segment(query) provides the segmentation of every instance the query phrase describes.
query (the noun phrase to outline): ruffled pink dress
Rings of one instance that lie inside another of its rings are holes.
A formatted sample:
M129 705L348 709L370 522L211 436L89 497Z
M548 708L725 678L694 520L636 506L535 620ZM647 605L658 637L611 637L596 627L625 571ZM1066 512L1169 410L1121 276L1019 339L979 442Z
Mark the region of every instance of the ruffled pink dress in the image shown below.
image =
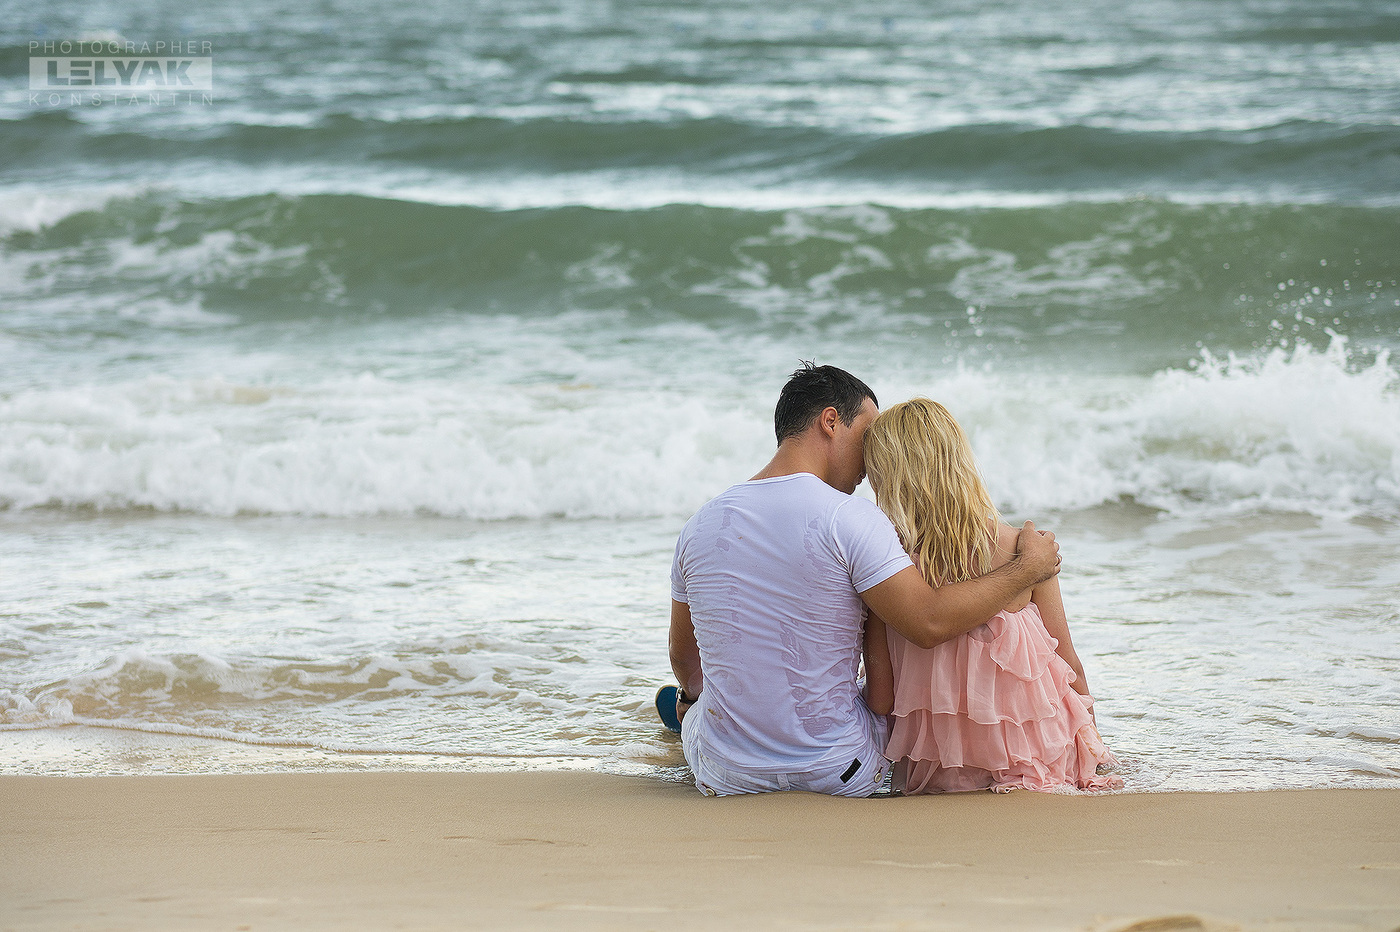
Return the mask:
M1122 787L1121 778L1097 772L1099 765L1118 765L1098 734L1090 710L1091 700L1072 690L1075 672L1055 651L1058 643L1046 630L1034 602L1019 612L1001 612L984 625L931 649L918 648L890 628L888 633L895 683L895 701L886 755L895 762L894 787L907 795L992 789L1001 793L1017 788L1048 792L1069 788L1096 790Z

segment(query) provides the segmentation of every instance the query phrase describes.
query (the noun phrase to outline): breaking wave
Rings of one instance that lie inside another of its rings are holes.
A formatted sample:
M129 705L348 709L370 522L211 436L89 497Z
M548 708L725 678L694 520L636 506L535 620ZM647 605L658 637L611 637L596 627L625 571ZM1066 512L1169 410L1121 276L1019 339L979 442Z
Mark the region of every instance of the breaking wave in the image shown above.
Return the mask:
M663 391L566 385L507 387L444 381L409 382L366 375L304 387L151 377L122 384L22 391L0 401L0 503L5 508L149 509L207 514L388 515L426 514L479 519L683 515L766 460L771 447L765 397L741 406ZM1384 350L1368 360L1350 357L1346 340L1337 336L1325 350L1302 343L1250 357L1202 355L1191 368L1166 369L1149 378L1025 377L968 368L940 380L878 387L885 401L916 392L944 400L967 425L993 494L1013 513L1082 508L1125 499L1172 511L1201 507L1286 509L1321 514L1400 515L1400 378Z

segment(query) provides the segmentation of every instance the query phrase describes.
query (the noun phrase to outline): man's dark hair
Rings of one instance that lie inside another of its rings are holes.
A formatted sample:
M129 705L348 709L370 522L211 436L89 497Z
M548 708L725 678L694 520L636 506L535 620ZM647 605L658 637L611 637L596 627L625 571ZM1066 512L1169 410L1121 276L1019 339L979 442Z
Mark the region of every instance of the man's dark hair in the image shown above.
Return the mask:
M775 431L778 443L803 433L826 407L834 407L843 423L849 426L859 414L867 397L878 406L876 396L864 382L842 369L832 366L818 366L813 362L804 360L782 389L774 414Z

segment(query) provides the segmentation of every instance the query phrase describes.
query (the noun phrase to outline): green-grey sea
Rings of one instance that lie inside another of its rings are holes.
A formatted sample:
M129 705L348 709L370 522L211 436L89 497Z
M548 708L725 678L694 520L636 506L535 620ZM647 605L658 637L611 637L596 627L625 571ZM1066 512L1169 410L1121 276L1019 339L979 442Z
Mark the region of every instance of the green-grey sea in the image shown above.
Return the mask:
M1059 532L1071 629L1097 698L1098 723L1134 790L1400 785L1400 359L1400 3L1393 0L1068 0L672 5L625 0L179 3L175 1L0 3L0 773L106 773L575 767L685 779L680 744L655 721L651 694L666 680L667 574L676 533L695 507L768 460L776 392L801 358L844 366L867 380L884 403L929 394L963 420L999 508ZM194 42L212 61L212 92L33 91L30 59L58 53Z

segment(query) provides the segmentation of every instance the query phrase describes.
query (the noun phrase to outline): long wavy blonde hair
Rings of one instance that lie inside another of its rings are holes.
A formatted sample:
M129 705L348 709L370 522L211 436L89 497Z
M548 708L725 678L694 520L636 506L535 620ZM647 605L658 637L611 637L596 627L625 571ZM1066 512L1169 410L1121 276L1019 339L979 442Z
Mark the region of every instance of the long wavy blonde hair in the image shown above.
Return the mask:
M995 530L1001 519L980 475L966 434L944 406L922 397L891 406L877 417L864 436L866 468L880 508L889 516L906 548L918 558L924 577L934 586L967 580L991 571Z

